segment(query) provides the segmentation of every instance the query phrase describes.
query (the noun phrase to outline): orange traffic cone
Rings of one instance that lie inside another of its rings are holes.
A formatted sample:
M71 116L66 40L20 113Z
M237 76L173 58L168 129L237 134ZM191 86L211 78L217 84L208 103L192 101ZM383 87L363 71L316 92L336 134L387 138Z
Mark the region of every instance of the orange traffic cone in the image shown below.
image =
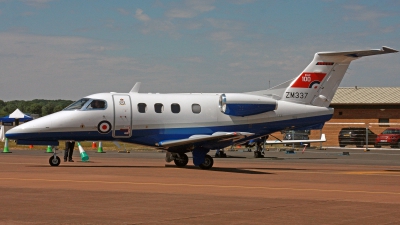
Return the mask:
M33 145L29 145L29 148L32 149L33 149Z
M92 148L95 149L97 148L97 146L96 142L92 142Z

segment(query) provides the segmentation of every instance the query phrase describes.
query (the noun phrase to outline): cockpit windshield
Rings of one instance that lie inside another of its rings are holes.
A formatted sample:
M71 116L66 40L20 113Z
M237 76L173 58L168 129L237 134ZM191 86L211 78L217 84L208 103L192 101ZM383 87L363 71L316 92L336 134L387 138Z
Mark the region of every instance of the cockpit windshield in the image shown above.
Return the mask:
M107 102L104 100L99 99L95 99L83 98L73 103L64 109L65 110L103 110L107 108Z
M82 98L84 99L81 99L73 103L64 109L65 110L79 110L91 99L86 98Z
M92 99L94 100L91 100L90 104L88 104L85 110L102 110L106 109L107 106L106 101L97 99Z

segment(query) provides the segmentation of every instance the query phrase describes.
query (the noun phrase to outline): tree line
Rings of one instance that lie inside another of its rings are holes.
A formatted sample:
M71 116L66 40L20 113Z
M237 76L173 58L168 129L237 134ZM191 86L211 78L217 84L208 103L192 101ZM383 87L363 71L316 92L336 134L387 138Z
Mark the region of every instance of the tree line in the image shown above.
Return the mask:
M17 108L27 115L36 114L40 116L44 116L52 113L60 111L74 102L70 100L51 100L35 99L30 101L18 100L6 101L0 100L0 117L8 115L16 110Z

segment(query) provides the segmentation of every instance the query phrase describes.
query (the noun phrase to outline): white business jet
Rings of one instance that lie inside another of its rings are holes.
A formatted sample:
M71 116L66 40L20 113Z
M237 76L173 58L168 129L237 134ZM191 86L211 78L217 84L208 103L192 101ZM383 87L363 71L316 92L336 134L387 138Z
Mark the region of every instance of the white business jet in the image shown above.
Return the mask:
M61 111L20 125L8 131L5 137L15 140L19 144L48 145L57 146L60 140L91 141L96 140L129 142L163 149L167 151L166 158L167 163L173 161L179 167L185 167L189 160L185 153L192 152L194 165L204 169L210 169L213 165L213 158L207 154L211 149L221 149L235 144L255 139L263 139L273 132L289 129L321 129L326 121L331 120L334 110L328 107L351 61L367 56L399 52L386 46L380 49L339 52L320 52L316 53L311 63L295 78L267 90L244 93L205 93L149 94L139 93L140 82L136 84L129 93L103 93L95 94L82 98ZM54 155L49 159L51 166L57 166L61 163L59 157ZM293 143L288 140L284 143Z

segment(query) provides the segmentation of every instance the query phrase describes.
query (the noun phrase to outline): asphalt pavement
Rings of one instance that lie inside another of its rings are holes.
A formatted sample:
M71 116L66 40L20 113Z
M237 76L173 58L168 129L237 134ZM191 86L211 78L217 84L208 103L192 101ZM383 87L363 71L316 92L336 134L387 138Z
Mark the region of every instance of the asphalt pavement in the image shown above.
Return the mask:
M154 151L137 151L129 153L119 153L115 151L97 154L95 150L86 150L90 158L88 162L81 162L77 149L74 158L75 162L63 162L57 167L51 167L47 161L51 155L44 150L17 150L11 149L12 153L0 153L0 224L375 224L400 224L400 150L390 149L379 149L374 150L330 148L326 150L306 149L304 153L300 149L292 153L285 150L271 148L266 153L264 158L254 158L252 152L227 151L228 158L215 158L214 167L209 170L202 170L192 165L191 160L186 168L178 168L164 161L165 153Z

